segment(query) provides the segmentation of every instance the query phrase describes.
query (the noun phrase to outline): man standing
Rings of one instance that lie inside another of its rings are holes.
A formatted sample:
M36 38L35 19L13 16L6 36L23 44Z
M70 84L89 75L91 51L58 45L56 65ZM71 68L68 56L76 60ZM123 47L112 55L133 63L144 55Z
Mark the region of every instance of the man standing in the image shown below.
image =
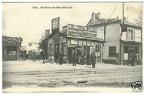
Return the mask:
M131 56L131 66L134 66L135 61L136 57L137 56L133 53Z
M92 68L95 68L96 58L95 53L92 53L91 56L91 60Z
M77 58L76 50L75 52L74 50L73 57L73 66L76 66Z

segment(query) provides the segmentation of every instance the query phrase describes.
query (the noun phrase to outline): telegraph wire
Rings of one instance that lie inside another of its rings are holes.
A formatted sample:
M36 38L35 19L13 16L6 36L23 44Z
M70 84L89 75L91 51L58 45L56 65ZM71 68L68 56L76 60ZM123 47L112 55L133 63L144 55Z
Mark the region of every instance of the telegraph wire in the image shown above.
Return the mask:
M115 7L109 19L111 18L113 14L119 3L115 6Z

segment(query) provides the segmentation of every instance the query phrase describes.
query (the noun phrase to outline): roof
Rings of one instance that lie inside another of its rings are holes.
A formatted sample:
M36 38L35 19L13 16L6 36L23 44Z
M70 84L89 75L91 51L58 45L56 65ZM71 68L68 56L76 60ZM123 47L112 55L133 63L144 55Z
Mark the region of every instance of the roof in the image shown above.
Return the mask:
M125 19L124 21L125 22L120 24L122 24L133 27L142 28L142 27L130 22Z
M103 25L104 23L107 24L115 23L120 22L118 23L123 24L122 20L117 17L117 18L108 19L100 18L99 16L99 18L96 16L92 16L90 20L89 21L86 26L90 26ZM137 25L133 23L132 23L125 19L127 18L124 18L124 19L124 24L129 26L138 27L142 27ZM94 14L92 15L98 15L96 14L92 13ZM94 22L92 21L94 18Z
M108 20L103 18L97 19L99 18L95 17L95 23L93 24L91 24L92 21L92 17L87 24L87 26L96 24L100 24L103 23L107 21Z
M3 45L16 46L21 46L21 43L23 39L20 37L12 37L2 36L2 43Z

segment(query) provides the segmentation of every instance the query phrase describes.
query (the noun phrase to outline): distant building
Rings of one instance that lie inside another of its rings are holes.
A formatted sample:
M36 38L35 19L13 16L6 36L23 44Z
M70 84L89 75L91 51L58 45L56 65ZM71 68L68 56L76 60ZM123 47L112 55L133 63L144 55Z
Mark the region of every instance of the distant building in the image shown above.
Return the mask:
M20 50L22 39L23 38L17 37L12 37L2 36L2 52L3 56L2 54L3 58L3 61L10 60L15 60L19 59L20 55Z
M142 27L141 27L129 22L125 19L124 18L124 23L119 19L117 18L119 17L112 19L108 19L108 20L100 18L100 13L94 14L96 13L92 13L92 16L90 20L87 25L89 27L93 27L99 29L101 29L105 31L105 40L103 48L103 61L106 62L112 62L116 63L116 61L120 61L118 62L122 64L129 62L131 54L134 53L137 55L137 59L140 63L142 60Z

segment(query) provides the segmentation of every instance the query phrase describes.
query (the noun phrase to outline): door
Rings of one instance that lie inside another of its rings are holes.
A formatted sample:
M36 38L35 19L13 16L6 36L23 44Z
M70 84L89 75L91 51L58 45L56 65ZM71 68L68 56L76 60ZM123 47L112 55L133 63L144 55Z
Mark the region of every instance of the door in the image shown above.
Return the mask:
M96 50L96 60L97 62L101 62L101 45L96 45L95 50L96 48L95 52Z
M69 47L68 50L68 57L69 63L72 63L73 61L73 57L72 59L73 55L74 47Z
M59 44L55 44L54 48L55 50L54 57L54 61L57 62L59 58Z

